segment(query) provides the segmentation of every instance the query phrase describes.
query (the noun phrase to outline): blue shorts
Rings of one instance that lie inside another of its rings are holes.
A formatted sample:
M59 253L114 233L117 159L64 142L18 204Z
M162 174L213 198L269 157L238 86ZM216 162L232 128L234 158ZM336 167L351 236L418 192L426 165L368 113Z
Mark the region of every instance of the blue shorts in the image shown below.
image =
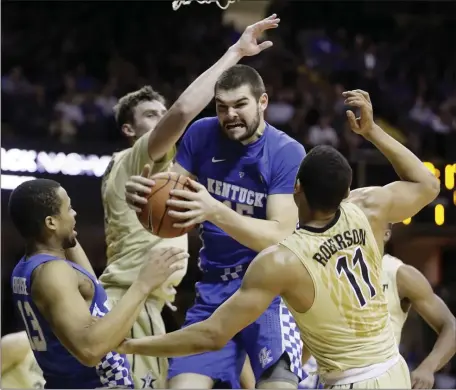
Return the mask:
M169 379L180 374L193 373L204 375L213 379L216 386L230 387L234 389L240 388L240 374L247 354L248 354L256 380L260 378L264 371L279 360L284 353L288 355L291 369L301 380L303 376L301 358L302 360L302 343L296 323L281 299L277 297L259 319L240 332L221 350L194 355L170 359L168 377ZM227 299L240 287L241 278L223 282L200 282L196 284L196 297L194 305L187 312L184 327L205 320Z

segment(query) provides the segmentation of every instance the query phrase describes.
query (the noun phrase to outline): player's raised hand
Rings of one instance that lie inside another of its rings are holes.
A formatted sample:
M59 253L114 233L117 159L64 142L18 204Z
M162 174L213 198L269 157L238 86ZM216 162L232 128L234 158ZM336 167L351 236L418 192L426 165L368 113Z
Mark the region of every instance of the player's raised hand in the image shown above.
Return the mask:
M141 175L131 176L127 182L125 186L125 195L127 203L131 209L137 212L141 212L142 206L147 205L147 197L151 192L151 188L155 185L155 181L149 178L151 168L149 164L146 164L143 169Z
M169 199L166 205L186 210L184 211L169 210L168 214L177 220L173 226L176 228L186 228L203 222L209 220L215 211L216 207L219 203L216 199L212 197L204 186L197 182L191 179L188 179L188 187L191 187L195 191L181 190L171 190L170 195L180 199Z
M257 54L273 45L272 41L265 41L261 43L258 43L258 40L265 31L270 29L274 29L278 27L280 20L275 13L273 15L247 27L242 35L238 41L234 46L239 52L243 56L252 56Z
M174 247L169 247L165 248L155 248L150 250L148 254L148 258L143 265L136 280L150 292L160 287L172 274L178 270L185 268L185 263L183 260L188 259L189 255L187 252L180 248Z
M373 113L373 109L369 94L367 92L360 90L355 90L351 91L347 91L342 94L345 99L345 104L349 106L358 108L360 111L360 117L356 118L355 114L349 109L346 113L350 127L356 133L364 136L368 134L374 127Z

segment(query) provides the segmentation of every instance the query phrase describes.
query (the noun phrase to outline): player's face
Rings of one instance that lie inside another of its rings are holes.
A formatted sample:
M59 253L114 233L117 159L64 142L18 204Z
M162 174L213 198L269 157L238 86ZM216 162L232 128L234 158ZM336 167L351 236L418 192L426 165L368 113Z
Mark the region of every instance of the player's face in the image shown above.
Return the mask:
M134 125L132 126L134 130L137 139L150 130L155 128L159 121L164 116L166 112L166 108L161 102L157 101L147 101L139 103L135 108L134 113Z
M221 126L224 132L229 138L240 142L249 140L253 136L263 120L263 113L267 105L267 95L264 93L258 102L252 94L249 85L244 85L238 88L230 90L217 89L215 98L217 115Z
M71 200L68 195L66 191L61 186L58 190L58 195L61 201L60 211L59 215L54 217L55 219L55 233L61 242L63 249L73 248L76 244L76 239L77 233L75 230L76 219L75 221L76 214L71 205Z

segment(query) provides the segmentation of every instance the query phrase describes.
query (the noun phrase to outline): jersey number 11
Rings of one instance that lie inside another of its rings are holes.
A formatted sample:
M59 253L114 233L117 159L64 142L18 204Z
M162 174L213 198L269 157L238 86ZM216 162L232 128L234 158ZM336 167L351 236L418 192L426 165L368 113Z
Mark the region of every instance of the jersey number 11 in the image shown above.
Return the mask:
M339 279L344 273L348 280L352 289L354 292L359 303L361 307L365 306L367 302L355 275L353 271L358 265L361 271L361 275L364 283L365 283L369 290L370 298L372 298L376 295L376 291L370 280L369 271L368 267L365 262L362 251L360 247L355 249L355 250L353 255L351 259L351 263L350 265L346 256L342 256L337 259L336 265L336 269Z

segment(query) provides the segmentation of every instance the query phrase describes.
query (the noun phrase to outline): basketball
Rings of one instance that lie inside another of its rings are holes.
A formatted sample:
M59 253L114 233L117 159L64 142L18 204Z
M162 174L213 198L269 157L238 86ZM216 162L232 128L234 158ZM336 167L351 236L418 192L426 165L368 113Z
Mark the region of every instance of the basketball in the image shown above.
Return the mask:
M167 212L171 209L182 211L182 209L170 207L166 204L167 200L171 198L170 191L174 189L194 191L187 184L188 177L174 172L159 173L151 177L156 183L151 193L148 198L148 203L138 215L139 220L146 229L155 235L162 238L172 238L181 236L191 230L194 226L186 228L174 228L173 224L180 221L169 216Z

